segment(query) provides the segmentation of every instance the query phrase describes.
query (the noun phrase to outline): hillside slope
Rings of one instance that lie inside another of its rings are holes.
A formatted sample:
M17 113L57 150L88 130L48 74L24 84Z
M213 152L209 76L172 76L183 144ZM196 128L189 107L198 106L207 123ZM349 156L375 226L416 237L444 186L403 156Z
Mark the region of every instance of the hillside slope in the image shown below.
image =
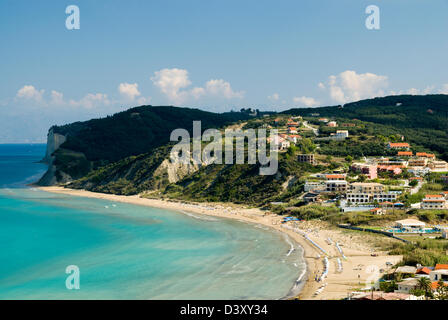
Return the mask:
M405 95L399 95L363 100L356 102L348 103L343 106L338 106L315 108L299 108L291 109L281 113L286 114L308 116L313 113L319 113L319 117L327 117L347 119L356 119L377 124L375 132L382 135L395 134L404 135L406 140L414 144L420 145L430 150L435 151L444 159L448 161L448 95L427 95L423 96Z
M202 130L209 128L216 128L250 118L247 114L236 112L219 114L195 109L172 107L139 106L104 118L52 127L49 132L47 145L48 149L45 160L49 165L49 170L37 184L44 185L50 185L60 183L66 183L84 176L93 170L128 157L147 153L160 146L164 145L169 142L171 132L175 129L180 128L186 129L192 134L193 121L200 120L202 124Z

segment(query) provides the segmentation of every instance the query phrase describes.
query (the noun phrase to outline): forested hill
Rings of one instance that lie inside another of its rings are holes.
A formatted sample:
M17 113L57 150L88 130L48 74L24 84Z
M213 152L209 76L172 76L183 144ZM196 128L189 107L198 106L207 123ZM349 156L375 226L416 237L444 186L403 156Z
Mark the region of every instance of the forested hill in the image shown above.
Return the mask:
M338 106L315 108L304 108L292 109L282 112L286 114L308 116L312 114L318 113L320 117L330 117L336 119L358 119L376 124L375 133L387 136L391 134L399 134L404 135L405 139L413 144L423 146L429 150L436 151L443 159L448 160L448 95L443 95L427 95L423 96L407 95L392 96L363 100Z
M116 161L131 155L136 155L148 152L155 148L169 142L171 132L178 127L188 130L191 135L193 121L200 120L203 130L209 128L218 128L249 117L245 114L237 112L219 114L195 109L166 106L140 106L113 115L105 118L97 119L60 126L53 127L54 132L67 136L67 141L60 147L83 153L90 160L94 161L99 160Z
M352 118L356 118L360 120L383 124L392 125L398 127L427 128L442 130L448 130L448 95L427 95L423 96L407 95L398 95L364 100L346 104L342 106L336 106L316 108L299 108L287 110L281 113L307 116L312 113L318 113L322 116L329 117Z
M146 153L169 142L171 133L174 129L181 128L186 129L192 134L193 121L200 120L202 125L202 130L209 128L219 128L250 117L247 113L233 112L219 114L195 109L166 106L139 106L104 118L74 123L62 126L53 126L50 130L47 145L50 149L47 153L47 157L52 155L51 164L47 173L39 183L45 185L65 182L82 177L95 168L115 162L130 156ZM55 141L62 141L64 142L59 146Z

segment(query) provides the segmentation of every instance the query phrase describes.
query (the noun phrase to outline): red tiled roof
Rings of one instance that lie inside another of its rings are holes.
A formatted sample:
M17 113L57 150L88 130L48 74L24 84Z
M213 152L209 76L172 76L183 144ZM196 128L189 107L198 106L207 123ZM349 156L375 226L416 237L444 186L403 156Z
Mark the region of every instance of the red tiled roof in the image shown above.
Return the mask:
M435 155L434 154L430 154L425 152L417 152L416 155L418 157L422 157L435 158Z
M409 143L389 143L389 146L392 147L410 147Z
M416 274L430 274L431 270L430 269L426 267L422 267L422 268L417 269Z
M399 151L397 155L400 156L411 156L414 154L410 151Z
M345 176L340 174L336 174L332 175L329 174L325 176L327 177L325 178L330 179L336 179L343 178L344 180Z
M427 198L441 198L444 196L440 195L434 195L428 194L424 197Z
M438 288L439 286L438 281L433 281L431 284L431 288L434 290ZM448 286L448 284L444 284L444 286Z
M435 269L436 270L448 270L448 264L436 264Z

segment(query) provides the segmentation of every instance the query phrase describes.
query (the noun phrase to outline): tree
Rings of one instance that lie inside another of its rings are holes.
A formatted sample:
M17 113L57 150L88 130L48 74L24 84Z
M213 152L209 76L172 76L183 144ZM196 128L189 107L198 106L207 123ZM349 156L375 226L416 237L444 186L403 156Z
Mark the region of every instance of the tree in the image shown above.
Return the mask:
M409 186L414 187L418 185L418 181L416 180L412 180L409 182Z
M417 289L419 289L423 291L426 299L431 298L433 298L431 283L431 282L428 278L424 277L422 277L418 279L418 284Z

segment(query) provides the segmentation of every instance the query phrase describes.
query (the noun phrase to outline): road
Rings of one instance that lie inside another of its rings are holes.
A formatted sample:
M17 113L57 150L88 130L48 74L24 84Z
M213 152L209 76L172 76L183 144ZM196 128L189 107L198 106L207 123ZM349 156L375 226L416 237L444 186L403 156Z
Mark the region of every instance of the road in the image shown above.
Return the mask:
M319 136L319 130L309 125L307 121L303 121L303 124L306 128L311 129L316 136Z

